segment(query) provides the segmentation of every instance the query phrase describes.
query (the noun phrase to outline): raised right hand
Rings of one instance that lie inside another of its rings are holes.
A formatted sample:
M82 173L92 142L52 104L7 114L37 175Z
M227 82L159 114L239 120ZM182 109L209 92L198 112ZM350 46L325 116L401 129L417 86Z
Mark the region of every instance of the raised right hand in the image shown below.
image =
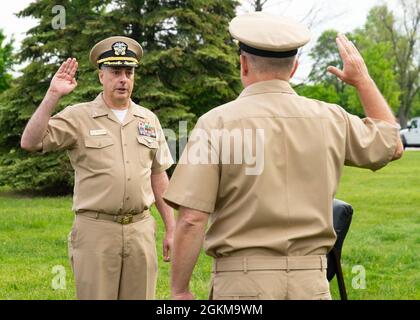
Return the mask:
M57 95L60 97L67 95L71 92L76 88L77 84L75 77L76 72L78 67L78 63L75 58L68 58L60 67L54 76L50 84L49 92Z
M347 39L346 35L339 34L336 39L337 46L341 57L343 62L343 71L335 67L331 66L327 67L327 71L333 74L346 83L351 85L357 88L363 85L367 81L371 81L369 73L363 58L353 43Z

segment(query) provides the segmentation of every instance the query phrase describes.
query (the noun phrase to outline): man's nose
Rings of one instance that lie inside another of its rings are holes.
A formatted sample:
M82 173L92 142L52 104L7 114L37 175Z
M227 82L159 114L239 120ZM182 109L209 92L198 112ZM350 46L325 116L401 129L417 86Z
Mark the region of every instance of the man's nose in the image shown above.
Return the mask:
M128 80L130 78L123 72L121 75L119 80L121 81L119 82L124 82Z

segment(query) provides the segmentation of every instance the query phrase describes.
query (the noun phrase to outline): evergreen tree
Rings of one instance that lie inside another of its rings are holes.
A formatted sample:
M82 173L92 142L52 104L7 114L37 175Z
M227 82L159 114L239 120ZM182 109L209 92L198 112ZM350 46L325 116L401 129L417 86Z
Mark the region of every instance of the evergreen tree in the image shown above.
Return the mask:
M145 55L138 71L138 82L135 88L134 97L139 100L141 104L155 111L161 120L163 126L177 129L178 121L192 119L206 112L212 108L236 97L240 89L239 84L238 59L227 29L228 23L233 17L236 3L232 1L210 0L211 1L191 0L181 1L165 0L133 1L120 0L116 1L117 9L109 13L110 21L119 21L112 33L119 34L125 34L139 41L145 49Z
M97 79L94 79L94 68L89 66L86 55L89 50L91 37L96 33L95 23L101 20L101 15L105 12L107 1L63 1L62 5L65 9L66 24L63 29L53 29L53 20L56 15L53 11L54 4L47 0L40 0L32 3L17 15L21 17L31 17L39 19L39 24L28 31L27 36L22 43L18 58L20 63L30 62L22 71L23 75L14 81L13 86L8 90L4 92L0 99L0 143L3 152L0 158L0 184L10 186L18 190L31 190L44 191L50 193L66 193L71 190L73 182L73 172L65 153L51 153L46 155L30 154L20 148L20 138L27 121L41 102L48 88L51 79L61 62L70 56L76 57L81 63L80 72L82 76L79 82L79 89L73 94L65 97L56 110L59 111L68 105L89 100L100 90Z
M29 31L19 54L20 62L26 61L30 62L12 88L6 91L0 100L0 143L8 152L0 158L0 184L9 185L17 189L28 189L46 191L68 192L72 185L72 170L64 153L54 153L43 155L31 155L19 148L20 137L26 123L40 103L48 87L51 78L61 62L68 57L75 57L79 60L78 86L74 92L62 100L56 111L72 104L93 100L101 90L96 70L88 62L89 51L96 42L113 35L123 35L136 39L143 46L144 56L136 73L135 90L132 97L135 102L154 111L164 127L178 131L178 121L189 120L191 128L198 116L212 108L235 98L240 90L238 59L235 46L230 38L227 28L229 22L235 13L236 2L227 0L178 0L128 0L88 1L74 0L60 1L65 10L66 24L64 29L54 29L52 25L54 4L47 0L39 0L30 4L19 16L38 18L40 23Z
M9 73L11 70L13 63L13 58L12 54L13 52L12 41L5 43L5 36L0 29L0 93L9 88L12 76Z

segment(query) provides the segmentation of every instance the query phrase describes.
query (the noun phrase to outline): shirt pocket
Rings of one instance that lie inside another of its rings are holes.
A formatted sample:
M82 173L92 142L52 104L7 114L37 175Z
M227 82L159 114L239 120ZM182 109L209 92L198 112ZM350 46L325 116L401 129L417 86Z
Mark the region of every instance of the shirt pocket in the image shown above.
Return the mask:
M140 163L143 167L150 168L152 167L153 161L159 146L159 143L155 139L147 137L141 136L137 136L138 147Z
M115 159L114 140L110 137L96 137L86 136L85 139L86 161L87 166L92 170L99 170L108 169L112 167Z

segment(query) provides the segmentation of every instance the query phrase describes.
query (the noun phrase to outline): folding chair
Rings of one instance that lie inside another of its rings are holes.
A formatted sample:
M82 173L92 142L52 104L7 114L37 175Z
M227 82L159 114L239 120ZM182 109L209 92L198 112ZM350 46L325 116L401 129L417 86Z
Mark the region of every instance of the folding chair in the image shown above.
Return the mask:
M347 294L345 286L344 278L341 266L341 255L343 243L350 226L352 218L353 210L352 206L347 203L340 200L334 199L333 204L333 223L334 229L337 235L337 239L333 247L327 255L328 263L327 274L327 278L330 282L337 274L337 279L340 295L341 300L347 300Z

